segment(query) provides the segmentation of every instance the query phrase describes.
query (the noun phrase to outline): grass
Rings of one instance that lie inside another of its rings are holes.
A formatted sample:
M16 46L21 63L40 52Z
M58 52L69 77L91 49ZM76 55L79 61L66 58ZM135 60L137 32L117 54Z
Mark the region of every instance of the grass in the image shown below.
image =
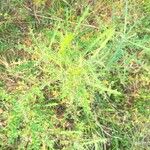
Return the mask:
M148 1L116 1L113 3L110 1L97 1L89 3L86 1L48 1L34 0L33 3L28 1L20 1L14 0L10 2L1 0L0 7L2 19L0 23L0 82L0 145L1 149L30 149L55 150L59 149L66 150L129 150L141 150L148 149L149 145L149 103L150 67L149 60L150 44L149 23L148 21L149 9Z

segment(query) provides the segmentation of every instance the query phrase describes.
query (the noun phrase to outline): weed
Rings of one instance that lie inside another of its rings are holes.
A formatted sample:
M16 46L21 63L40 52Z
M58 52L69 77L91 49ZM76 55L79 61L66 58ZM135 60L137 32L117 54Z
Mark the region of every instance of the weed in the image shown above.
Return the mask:
M44 0L35 0L30 3L21 1L13 0L10 5L20 8L31 16L24 16L23 24L28 20L27 29L22 33L12 19L4 18L6 19L0 28L2 36L1 41L2 44L0 60L0 108L0 133L0 145L2 149L45 149L82 150L131 149L147 149L149 145L148 141L149 137L149 111L148 104L150 95L149 92L149 30L147 23L143 23L143 20L147 20L147 16L142 17L141 12L134 12L130 10L131 7L143 10L143 4L140 9L134 1L125 1L125 3L118 1L112 4L110 1L91 2L85 1L78 2L68 1L51 1L52 10L45 6L48 2ZM108 14L102 15L106 13L100 11L100 6L105 6ZM0 9L5 12L8 3ZM133 15L137 15L138 19L132 20ZM113 6L117 6L117 10L113 10ZM10 44L8 40L13 40ZM119 11L121 14L117 16ZM101 26L99 22L103 23ZM112 11L111 15L108 15Z

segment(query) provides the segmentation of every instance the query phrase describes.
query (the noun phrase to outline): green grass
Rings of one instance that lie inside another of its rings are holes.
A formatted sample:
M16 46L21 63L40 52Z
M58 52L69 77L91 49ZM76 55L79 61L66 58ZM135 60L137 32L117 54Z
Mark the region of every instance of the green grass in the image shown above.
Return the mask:
M0 149L7 149L60 150L133 150L141 150L148 149L149 145L149 107L150 65L149 61L150 57L150 40L148 16L148 3L140 1L117 1L113 3L110 1L98 1L93 4L86 1L53 1L49 4L45 1L34 0L33 4L26 1L20 1L14 0L8 4L2 1L0 7L3 16L7 13L8 18L3 17L0 26L0 61ZM13 19L14 15L10 6L16 6L16 12L20 18L17 22ZM21 24L17 23L21 20Z

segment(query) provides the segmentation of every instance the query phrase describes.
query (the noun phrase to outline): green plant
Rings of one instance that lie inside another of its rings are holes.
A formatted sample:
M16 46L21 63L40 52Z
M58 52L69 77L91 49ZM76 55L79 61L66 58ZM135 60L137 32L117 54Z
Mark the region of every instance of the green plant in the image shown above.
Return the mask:
M56 1L52 10L36 12L33 19L37 25L36 27L31 23L24 39L12 49L13 54L2 53L0 60L0 69L1 73L0 78L0 114L1 124L0 145L2 149L44 149L84 150L129 149L137 149L139 145L141 149L148 148L148 134L148 130L149 112L146 106L149 98L149 63L148 61L149 43L148 27L144 24L145 29L140 30L143 25L142 19L137 20L133 23L131 19L133 13L128 10L134 3L126 1L123 5L123 16L114 19L111 25L103 21L103 26L90 25L89 21L95 12L93 11L97 4L89 6L85 9L77 3L79 8L81 7L81 15L74 15L75 8L72 8L70 4L65 1ZM53 20L50 27L45 25L49 25L49 19ZM93 21L98 22L100 18L95 17ZM111 2L105 4L108 10ZM43 27L37 29L38 26L42 25L45 23ZM51 17L48 15L53 13L57 13ZM44 7L42 4L37 9ZM40 12L40 17L36 18ZM18 5L18 1L14 1Z

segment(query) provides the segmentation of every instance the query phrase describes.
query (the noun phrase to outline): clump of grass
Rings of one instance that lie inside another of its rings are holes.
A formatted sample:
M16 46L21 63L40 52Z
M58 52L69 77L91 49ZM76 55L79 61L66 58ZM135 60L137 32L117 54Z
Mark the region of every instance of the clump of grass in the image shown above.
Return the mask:
M150 13L150 1L148 0L144 0L143 2L145 11L148 13Z
M0 138L2 149L72 149L78 150L87 149L105 149L135 149L139 144L141 148L148 147L147 140L149 135L145 132L148 128L148 110L145 105L149 95L148 89L149 85L149 65L146 61L149 50L146 46L150 43L147 42L148 36L142 38L138 36L137 28L143 23L140 21L134 25L127 23L129 14L128 7L128 3L125 3L124 9L125 11L123 22L118 29L118 24L113 23L113 25L108 25L101 27L96 27L87 23L88 17L91 11L90 5L83 11L81 16L76 17L77 21L70 21L70 17L73 12L67 9L66 18L63 20L55 20L56 22L52 24L51 28L45 27L41 30L36 31L30 28L25 41L20 42L15 48L14 53L17 53L17 58L8 59L2 56L0 60L1 63L0 102L2 116L0 125L2 126ZM45 1L34 1L41 2L44 4Z

